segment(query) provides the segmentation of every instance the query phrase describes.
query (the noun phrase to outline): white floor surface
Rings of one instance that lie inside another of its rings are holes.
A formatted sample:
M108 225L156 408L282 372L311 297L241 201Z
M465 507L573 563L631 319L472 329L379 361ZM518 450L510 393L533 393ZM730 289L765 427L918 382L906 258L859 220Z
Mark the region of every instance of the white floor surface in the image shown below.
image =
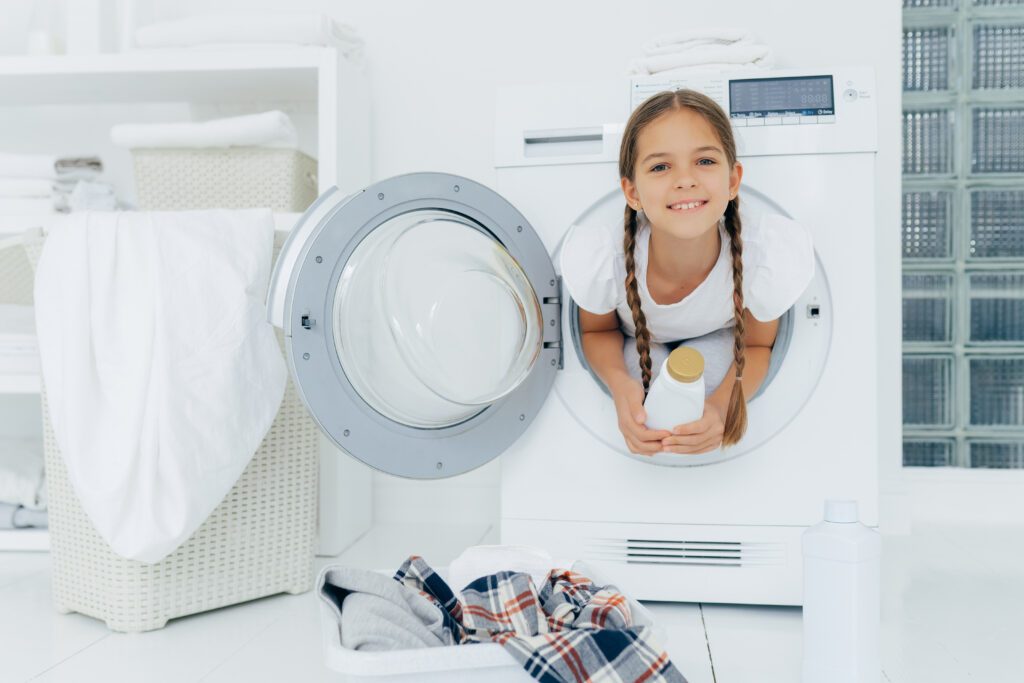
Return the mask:
M30 681L86 683L112 681L178 682L295 681L344 681L343 677L328 670L322 662L319 615L314 594L281 595L174 620L163 630L131 635L111 633L101 622L78 614L60 615L53 610L50 598L50 559L47 553L0 553L0 682ZM1024 623L1024 527L955 527L915 523L912 535L883 537L882 683L1018 682L1024 680L1024 649L1019 645ZM667 629L669 655L690 683L798 683L801 648L801 609L699 604L646 603ZM409 554L420 554L433 566L444 566L468 545L497 542L496 530L485 525L447 526L380 524L337 558L317 558L317 569L326 564L395 569Z

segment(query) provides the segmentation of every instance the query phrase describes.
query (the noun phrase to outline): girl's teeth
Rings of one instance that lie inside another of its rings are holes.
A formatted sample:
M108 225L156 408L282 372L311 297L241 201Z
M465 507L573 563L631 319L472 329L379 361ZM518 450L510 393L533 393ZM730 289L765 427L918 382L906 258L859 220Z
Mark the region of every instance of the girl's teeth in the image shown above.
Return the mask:
M684 209L690 209L694 208L703 204L703 202L691 202L693 203L675 205L671 208L686 210Z

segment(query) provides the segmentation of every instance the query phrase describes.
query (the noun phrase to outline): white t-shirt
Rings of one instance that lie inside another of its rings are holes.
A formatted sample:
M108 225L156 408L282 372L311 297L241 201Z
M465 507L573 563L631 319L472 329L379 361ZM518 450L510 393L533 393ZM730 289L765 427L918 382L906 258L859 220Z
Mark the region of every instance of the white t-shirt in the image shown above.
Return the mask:
M758 219L751 218L741 209L743 248L743 287L744 305L756 319L765 322L777 319L791 307L804 291L814 275L814 255L810 234L801 224L777 214L764 214ZM729 237L720 221L721 249L717 261L705 279L695 290L678 302L662 305L654 302L647 287L647 272L650 226L641 215L634 255L640 300L652 341L663 343L698 337L734 324L732 262ZM625 264L622 224L618 222L608 226L573 226L566 238L560 257L561 273L569 293L580 307L592 313L603 314L615 310L626 333L635 337L635 328L625 292Z

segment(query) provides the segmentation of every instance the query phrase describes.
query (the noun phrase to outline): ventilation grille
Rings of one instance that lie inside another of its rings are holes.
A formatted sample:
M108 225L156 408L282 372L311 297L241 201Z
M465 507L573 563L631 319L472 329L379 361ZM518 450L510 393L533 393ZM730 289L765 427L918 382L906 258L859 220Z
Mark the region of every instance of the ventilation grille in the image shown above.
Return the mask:
M585 558L590 560L628 564L729 566L760 566L785 564L785 545L780 543L732 541L695 541L675 540L592 538L585 541Z

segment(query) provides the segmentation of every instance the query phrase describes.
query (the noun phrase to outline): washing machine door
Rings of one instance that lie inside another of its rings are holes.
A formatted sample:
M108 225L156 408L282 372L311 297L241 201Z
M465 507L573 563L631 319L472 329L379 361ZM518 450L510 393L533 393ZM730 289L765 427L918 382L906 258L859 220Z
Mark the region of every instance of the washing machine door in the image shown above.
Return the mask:
M507 448L530 424L549 392L560 363L560 309L555 271L544 245L518 210L494 191L469 179L442 173L416 173L387 179L346 197L330 189L302 216L280 253L271 281L268 302L268 320L284 331L287 358L296 386L318 426L338 447L380 471L409 478L436 478L460 474L488 462Z

